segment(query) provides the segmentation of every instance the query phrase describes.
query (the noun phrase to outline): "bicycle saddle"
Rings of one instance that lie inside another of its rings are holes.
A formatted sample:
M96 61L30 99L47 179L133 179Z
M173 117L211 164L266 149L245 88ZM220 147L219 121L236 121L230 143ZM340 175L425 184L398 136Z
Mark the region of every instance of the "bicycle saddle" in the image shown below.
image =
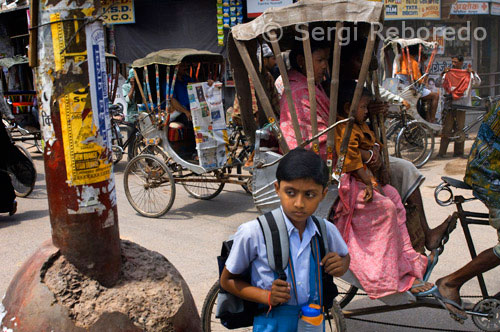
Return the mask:
M473 188L464 182L463 181L448 177L441 177L441 179L449 185L457 188L464 189L472 190Z

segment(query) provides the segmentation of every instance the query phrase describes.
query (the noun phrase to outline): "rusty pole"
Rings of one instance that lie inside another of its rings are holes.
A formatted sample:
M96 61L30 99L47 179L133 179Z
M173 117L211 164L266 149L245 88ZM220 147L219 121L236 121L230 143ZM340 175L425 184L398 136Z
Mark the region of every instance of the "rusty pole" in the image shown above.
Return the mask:
M104 52L104 37L101 23L98 18L100 7L100 0L40 0L39 22L32 22L32 27L38 27L38 53L39 65L36 71L41 126L45 145L44 152L45 170L53 243L67 259L83 273L89 275L108 287L114 285L120 276L121 257L114 177L112 171L110 133Z

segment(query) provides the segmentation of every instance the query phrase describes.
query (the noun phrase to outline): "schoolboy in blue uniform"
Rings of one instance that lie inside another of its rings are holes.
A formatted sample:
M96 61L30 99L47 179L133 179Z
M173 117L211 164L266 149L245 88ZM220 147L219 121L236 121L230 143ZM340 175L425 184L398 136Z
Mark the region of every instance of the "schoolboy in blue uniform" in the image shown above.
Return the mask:
M235 235L233 245L220 279L221 286L229 292L241 298L259 303L269 308L269 312L256 316L254 320L254 332L267 331L296 332L301 305L318 302L317 265L312 253L311 244L313 237L320 232L310 217L327 193L328 169L320 157L314 153L298 147L288 153L281 161L277 170L275 188L281 202L281 208L288 231L291 263L286 267L287 281L278 279L276 273L269 267L263 233L258 221L254 220L241 225ZM320 263L325 272L336 277L342 276L348 269L350 260L346 244L335 226L326 221L329 252L324 256ZM251 284L243 280L240 275L249 269L251 273Z

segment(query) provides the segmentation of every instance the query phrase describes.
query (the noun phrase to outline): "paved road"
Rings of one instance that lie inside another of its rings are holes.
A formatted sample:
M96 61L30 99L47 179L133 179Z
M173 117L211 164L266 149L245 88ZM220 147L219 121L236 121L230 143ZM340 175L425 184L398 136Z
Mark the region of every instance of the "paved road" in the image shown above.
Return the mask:
M240 224L257 216L257 212L249 195L245 193L241 187L234 185L227 185L222 193L211 201L200 201L189 197L182 187L178 187L176 199L171 211L161 219L150 219L139 216L128 203L124 193L122 181L126 162L121 161L115 169L118 199L118 206L121 237L132 241L166 256L179 270L187 282L200 311L207 292L217 277L216 257L220 249L221 242L234 232ZM21 265L40 244L51 236L42 155L33 153L38 172L38 178L35 190L29 198L19 199L18 213L10 218L4 215L0 215L0 294L4 294L10 281ZM427 179L421 187L428 219L431 225L437 225L453 211L452 207L439 207L433 200L434 187L440 183L439 177L444 174L461 178L465 168L465 159L430 161L422 170ZM477 330L470 320L462 326L451 320L446 312L432 309L413 309L396 312L363 317L364 319L445 329L468 330ZM451 272L469 260L469 255L461 229L457 229L453 234L431 280ZM496 242L496 234L488 227L473 227L472 232L478 251L488 248ZM400 327L393 327L348 320L348 330L353 331L417 331ZM500 290L499 269L486 275L487 283L494 294ZM363 297L356 297L348 308L364 307L376 303ZM463 294L479 294L476 280L464 285ZM471 210L487 212L480 203L469 203Z

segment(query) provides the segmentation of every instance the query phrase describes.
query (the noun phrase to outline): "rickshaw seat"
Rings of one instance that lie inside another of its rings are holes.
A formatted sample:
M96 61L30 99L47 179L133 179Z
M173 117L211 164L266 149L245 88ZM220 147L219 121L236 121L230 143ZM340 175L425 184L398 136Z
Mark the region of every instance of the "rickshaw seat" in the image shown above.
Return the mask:
M472 190L473 188L466 183L460 180L455 179L448 177L441 177L441 179L449 185L456 188L463 189Z
M405 292L392 294L378 299L383 302L387 305L392 306L401 305L416 302L416 297L408 291ZM339 278L354 286L361 290L363 290L359 281L353 273L349 269L344 275Z

